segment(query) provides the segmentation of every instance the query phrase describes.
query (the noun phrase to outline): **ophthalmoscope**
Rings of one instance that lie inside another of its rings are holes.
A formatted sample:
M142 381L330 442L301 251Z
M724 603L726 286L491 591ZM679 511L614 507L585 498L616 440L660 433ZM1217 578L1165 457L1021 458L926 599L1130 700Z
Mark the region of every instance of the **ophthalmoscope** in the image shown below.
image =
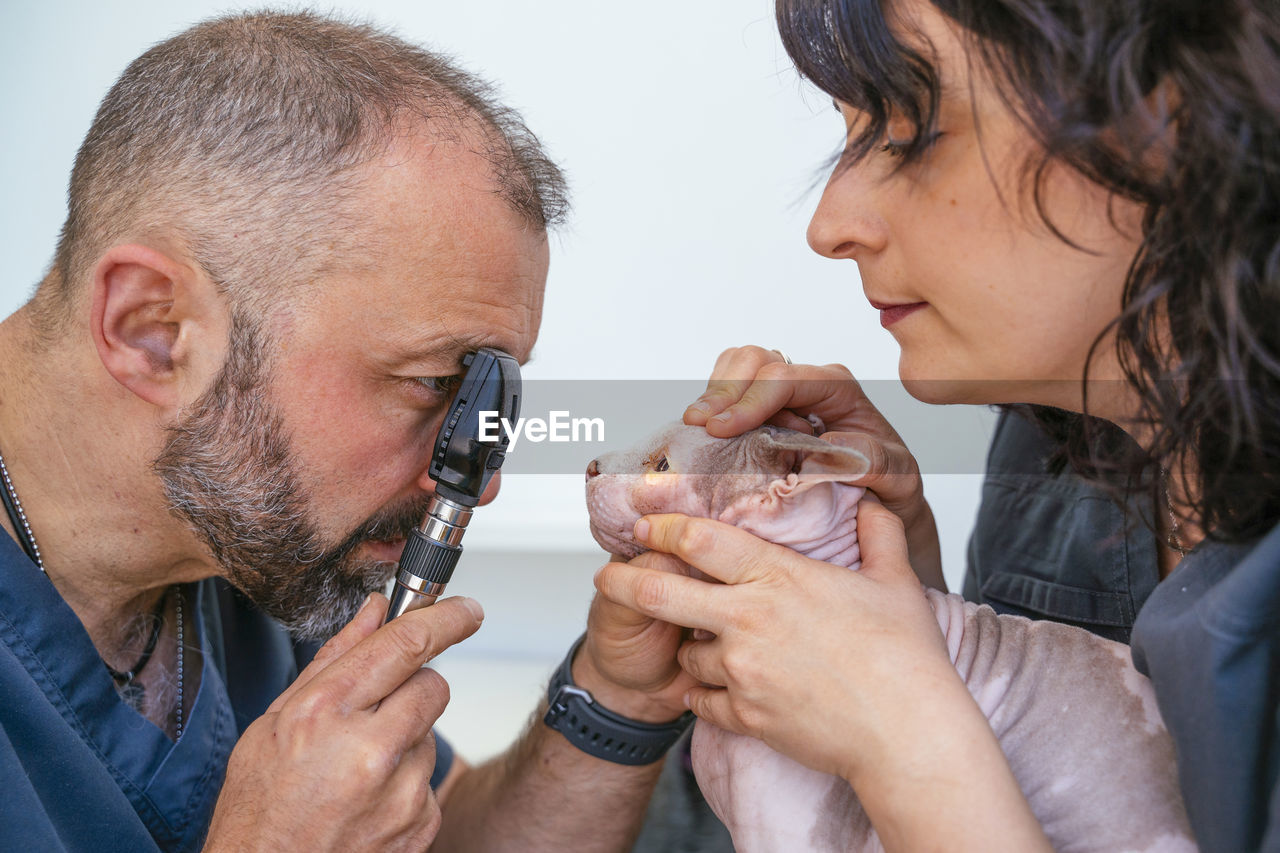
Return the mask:
M462 553L461 539L484 490L504 462L510 438L505 429L495 429L495 437L481 441L481 416L490 424L517 423L522 386L519 365L514 357L499 350L485 347L463 357L463 365L467 370L433 446L429 475L437 483L422 524L411 532L401 556L387 616L387 622L408 611L433 604L444 590Z

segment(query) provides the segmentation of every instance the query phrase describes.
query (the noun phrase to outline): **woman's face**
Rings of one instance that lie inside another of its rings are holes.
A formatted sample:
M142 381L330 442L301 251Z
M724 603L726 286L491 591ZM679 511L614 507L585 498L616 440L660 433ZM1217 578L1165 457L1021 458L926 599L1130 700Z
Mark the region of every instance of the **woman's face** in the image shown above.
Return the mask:
M1021 170L1034 144L978 69L971 78L956 27L926 2L911 2L900 10L927 42L918 45L928 57L931 43L943 91L937 130L941 134L921 160L894 173L894 151L877 147L862 161L844 171L834 170L807 232L810 245L823 256L856 260L866 297L875 306L914 306L883 310L880 316L901 347L899 374L913 396L932 402L1031 402L1080 410L1080 385L1088 349L1106 323L1118 314L1125 272L1138 247L1141 210L1056 164L1045 184L1044 208L1058 229L1086 251L1065 244L1040 221ZM1117 394L1123 383L1107 381L1090 385L1090 411L1105 416L1118 414L1124 404ZM1098 350L1090 379L1113 380L1121 378L1110 335ZM911 127L891 120L886 144L910 140ZM840 104L847 128L857 129L865 117Z

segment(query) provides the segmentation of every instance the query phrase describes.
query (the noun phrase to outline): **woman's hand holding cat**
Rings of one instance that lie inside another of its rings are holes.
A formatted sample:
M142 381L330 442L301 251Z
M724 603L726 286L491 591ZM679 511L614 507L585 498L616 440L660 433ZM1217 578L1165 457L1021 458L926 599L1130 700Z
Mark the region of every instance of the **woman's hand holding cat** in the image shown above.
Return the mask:
M785 363L777 351L754 346L727 349L719 356L703 395L684 412L684 423L705 426L709 434L728 438L767 423L810 432L812 415L823 423L822 439L860 451L872 464L867 474L856 483L869 489L903 521L912 566L921 582L945 592L936 522L925 496L919 466L903 440L867 397L847 367L836 364L821 366Z

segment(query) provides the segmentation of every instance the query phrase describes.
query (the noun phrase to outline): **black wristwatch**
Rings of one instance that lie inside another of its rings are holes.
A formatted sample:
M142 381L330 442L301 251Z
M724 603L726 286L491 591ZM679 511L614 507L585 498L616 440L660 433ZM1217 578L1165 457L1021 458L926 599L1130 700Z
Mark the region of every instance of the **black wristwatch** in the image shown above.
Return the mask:
M574 746L590 755L619 764L636 766L649 764L659 760L693 722L695 716L689 711L670 723L650 724L623 717L600 706L587 690L575 686L572 679L572 660L585 639L585 633L575 643L551 680L548 690L548 710L543 720L546 725L564 735Z

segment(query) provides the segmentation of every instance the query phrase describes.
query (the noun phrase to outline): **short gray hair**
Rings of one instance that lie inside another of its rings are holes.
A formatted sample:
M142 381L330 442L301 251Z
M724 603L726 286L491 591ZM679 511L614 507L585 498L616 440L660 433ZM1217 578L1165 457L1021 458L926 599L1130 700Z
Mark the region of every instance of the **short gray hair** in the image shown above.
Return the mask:
M495 100L491 87L446 58L371 27L310 14L263 11L217 18L199 24L151 48L129 66L104 99L76 159L68 193L69 212L56 250L55 272L37 294L37 315L67 315L72 294L113 239L160 229L176 230L194 257L233 298L266 296L257 281L292 280L311 274L332 253L341 228L360 216L348 202L358 184L357 168L386 152L401 127L426 122L433 134L468 144L491 163L496 191L530 228L546 229L561 222L569 208L564 177L518 114Z

